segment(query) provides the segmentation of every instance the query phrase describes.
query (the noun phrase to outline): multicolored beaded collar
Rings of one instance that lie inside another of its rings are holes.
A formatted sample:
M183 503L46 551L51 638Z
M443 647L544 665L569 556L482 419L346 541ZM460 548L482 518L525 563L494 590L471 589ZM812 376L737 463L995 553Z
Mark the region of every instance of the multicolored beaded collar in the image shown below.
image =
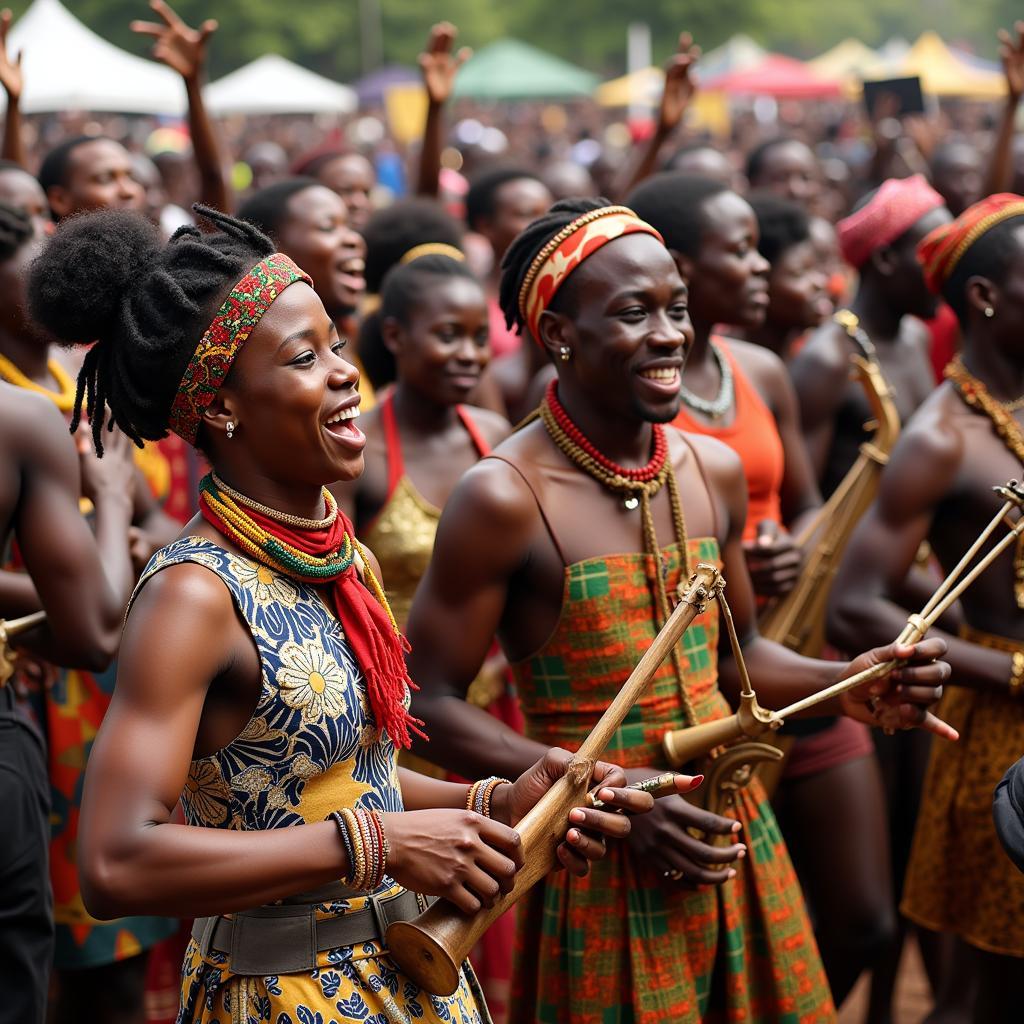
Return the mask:
M235 284L202 337L185 370L170 411L169 427L191 445L195 443L204 412L218 392L229 372L233 362L245 342L277 297L291 284L300 281L312 286L311 278L283 253L275 253L261 260Z
M547 242L536 255L525 275L518 298L519 310L532 336L539 342L538 326L541 314L549 307L559 289L583 261L609 242L630 233L647 233L663 242L662 236L654 227L642 220L629 208L622 206L608 206L591 211L574 220Z

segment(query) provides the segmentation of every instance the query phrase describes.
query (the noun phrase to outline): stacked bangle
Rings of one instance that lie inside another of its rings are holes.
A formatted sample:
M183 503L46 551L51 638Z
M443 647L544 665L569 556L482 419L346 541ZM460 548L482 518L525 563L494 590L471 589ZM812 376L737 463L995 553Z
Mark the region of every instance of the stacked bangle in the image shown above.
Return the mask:
M345 884L358 891L372 892L379 888L384 878L389 854L389 845L378 810L372 810L344 808L327 816L335 823L348 857L350 868L348 877L344 879Z
M509 780L495 776L474 782L470 787L467 796L466 809L490 818L491 810L491 801L493 793L498 786L505 784L511 785Z
M1011 672L1008 682L1009 695L1013 698L1019 698L1024 690L1024 652L1016 651L1012 653Z

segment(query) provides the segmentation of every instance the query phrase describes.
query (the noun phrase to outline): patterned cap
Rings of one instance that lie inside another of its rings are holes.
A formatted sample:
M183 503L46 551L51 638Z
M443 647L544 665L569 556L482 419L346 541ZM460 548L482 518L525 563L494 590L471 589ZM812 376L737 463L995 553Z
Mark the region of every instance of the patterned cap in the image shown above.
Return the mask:
M922 174L917 174L904 179L889 179L882 184L870 201L854 213L838 222L836 227L842 256L845 261L856 268L862 266L874 251L892 243L926 214L945 205L942 196L930 186Z

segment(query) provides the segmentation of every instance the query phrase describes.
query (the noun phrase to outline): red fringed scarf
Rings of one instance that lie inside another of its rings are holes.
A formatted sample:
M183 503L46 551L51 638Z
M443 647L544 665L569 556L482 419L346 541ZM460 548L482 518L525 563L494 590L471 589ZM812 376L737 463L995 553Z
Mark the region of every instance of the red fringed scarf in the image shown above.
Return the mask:
M379 584L365 559L363 568L373 592L361 581L356 565L356 547L352 525L340 508L330 524L316 529L286 525L247 505L240 504L219 488L210 476L200 486L200 507L204 518L261 563L286 575L313 584L331 583L335 609L350 647L364 675L369 702L378 727L387 733L397 748L410 748L410 730L424 738L421 721L410 715L405 705L407 689L418 689L408 676L404 655L411 647L396 625ZM329 513L337 507L326 491Z

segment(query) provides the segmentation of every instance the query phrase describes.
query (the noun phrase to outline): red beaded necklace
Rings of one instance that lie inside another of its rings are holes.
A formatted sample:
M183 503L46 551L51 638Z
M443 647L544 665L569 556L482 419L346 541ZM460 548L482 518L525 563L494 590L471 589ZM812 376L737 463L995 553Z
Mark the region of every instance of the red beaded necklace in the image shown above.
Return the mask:
M574 423L558 398L556 381L552 380L549 384L546 393L546 403L561 430L599 466L609 474L640 483L646 483L655 479L663 470L668 455L668 446L665 431L661 424L652 424L653 446L652 455L648 463L641 467L633 469L622 467L605 456L590 442Z

